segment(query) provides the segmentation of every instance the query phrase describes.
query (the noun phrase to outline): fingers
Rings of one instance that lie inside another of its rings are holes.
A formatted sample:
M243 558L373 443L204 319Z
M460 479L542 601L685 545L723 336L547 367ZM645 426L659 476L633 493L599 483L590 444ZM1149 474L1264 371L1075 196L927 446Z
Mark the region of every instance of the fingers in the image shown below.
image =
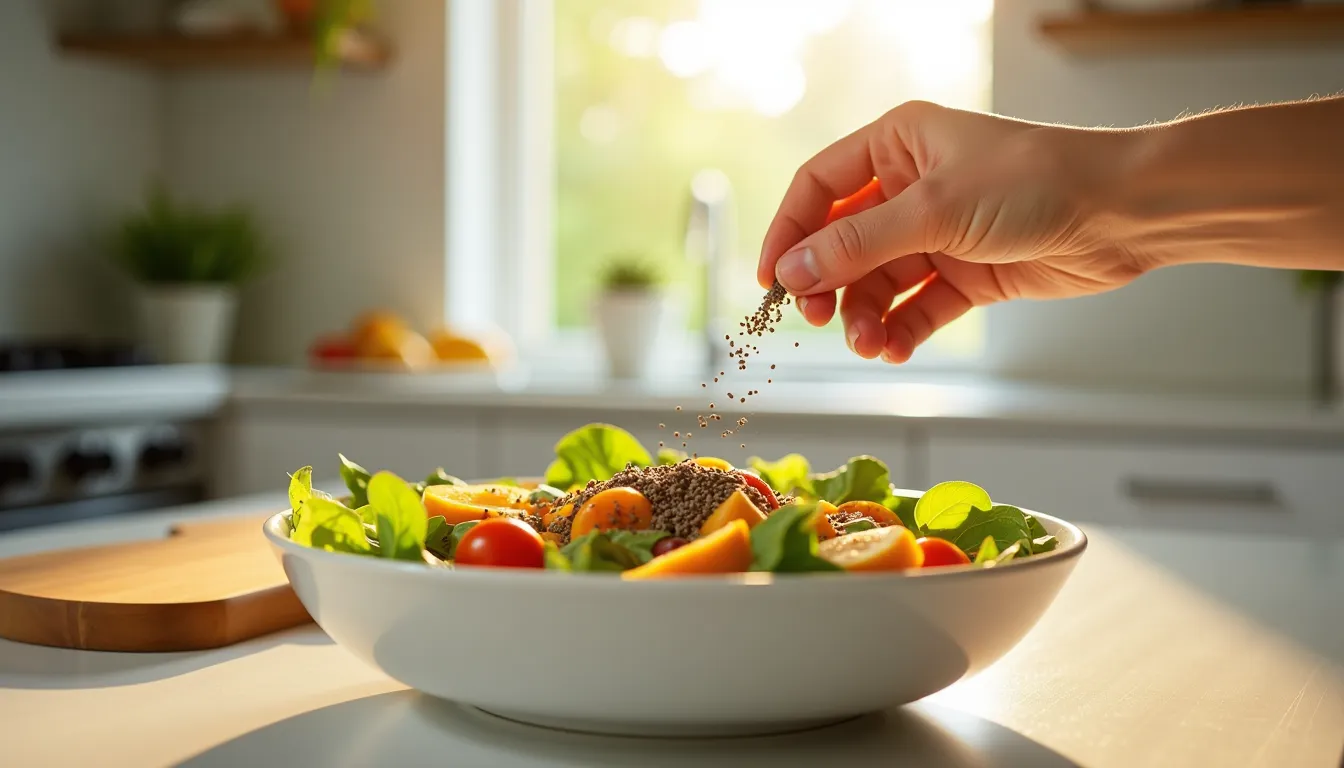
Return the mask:
M903 363L909 360L916 348L928 340L934 332L959 318L972 308L973 304L963 293L935 273L925 284L886 315L884 322L886 341L882 356L888 363Z
M926 182L918 181L887 201L868 209L835 221L801 241L778 259L775 266L775 275L791 294L798 296L834 290L854 282L867 273L894 259L916 253L935 252L943 249L929 234L937 230L936 220L928 200Z
M821 327L829 323L836 310L836 293L832 291L805 297L798 297L796 301L799 311L807 322L815 327Z
M883 352L888 342L884 319L896 297L918 286L933 274L933 266L925 255L917 254L898 259L868 274L845 289L840 308L846 339L851 350L864 359L873 359Z
M804 164L795 175L765 236L758 268L758 282L767 289L773 284L776 272L775 265L781 254L825 225L835 202L848 198L869 185L876 175L869 148L869 136L875 128L871 124L837 141Z

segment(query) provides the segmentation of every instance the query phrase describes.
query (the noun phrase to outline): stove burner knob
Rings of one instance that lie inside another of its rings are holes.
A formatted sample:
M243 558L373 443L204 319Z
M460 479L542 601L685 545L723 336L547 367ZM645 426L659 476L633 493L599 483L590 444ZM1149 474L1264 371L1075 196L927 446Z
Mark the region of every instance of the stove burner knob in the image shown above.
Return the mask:
M151 443L142 450L139 459L139 465L142 470L148 472L155 472L185 464L189 456L189 452L185 443L177 439L166 439Z
M62 471L71 482L78 483L90 477L108 473L112 470L114 462L111 453L105 450L97 449L75 449L66 455L61 465Z
M34 475L32 464L23 456L9 454L11 455L0 455L0 492L4 491L8 486L25 484L31 481Z

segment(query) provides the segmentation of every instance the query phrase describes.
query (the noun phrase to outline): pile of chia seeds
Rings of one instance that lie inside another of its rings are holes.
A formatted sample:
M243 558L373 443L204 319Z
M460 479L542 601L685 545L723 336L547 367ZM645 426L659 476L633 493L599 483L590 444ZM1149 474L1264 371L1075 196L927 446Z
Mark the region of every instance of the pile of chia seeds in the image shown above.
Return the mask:
M735 491L741 491L764 513L770 512L770 506L760 491L748 485L739 473L701 466L689 460L675 464L641 468L629 466L605 482L590 481L586 487L555 502L556 508L573 502L577 510L590 498L600 492L611 488L626 487L636 489L649 500L652 511L652 529L665 531L674 536L690 539L695 538L706 519ZM552 522L548 531L559 535L567 542L570 535L571 519L561 518Z

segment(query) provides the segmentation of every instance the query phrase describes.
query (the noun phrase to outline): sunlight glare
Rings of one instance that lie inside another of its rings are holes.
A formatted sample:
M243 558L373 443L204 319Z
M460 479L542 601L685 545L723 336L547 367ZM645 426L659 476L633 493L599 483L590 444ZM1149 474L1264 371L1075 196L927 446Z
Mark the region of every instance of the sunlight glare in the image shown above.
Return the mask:
M649 58L658 55L660 26L656 19L637 16L620 19L612 28L608 40L610 46L623 55L633 58Z
M694 21L679 21L669 25L662 30L659 41L659 57L666 68L674 75L681 78L688 78L703 73L713 65L713 52L711 42L704 25Z
M580 119L580 132L583 137L594 144L609 144L617 138L621 129L621 116L617 110L608 105L602 104L596 104L585 109Z

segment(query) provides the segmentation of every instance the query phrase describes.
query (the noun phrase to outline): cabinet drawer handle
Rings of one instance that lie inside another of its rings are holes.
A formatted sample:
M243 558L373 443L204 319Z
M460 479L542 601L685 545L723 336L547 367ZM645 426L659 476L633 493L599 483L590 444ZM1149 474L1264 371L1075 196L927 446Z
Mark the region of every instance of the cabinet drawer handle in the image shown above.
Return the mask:
M1232 504L1245 506L1280 507L1280 497L1274 485L1267 481L1237 481L1136 478L1126 478L1123 483L1126 494L1132 499L1138 502L1175 504L1184 503L1215 504Z

